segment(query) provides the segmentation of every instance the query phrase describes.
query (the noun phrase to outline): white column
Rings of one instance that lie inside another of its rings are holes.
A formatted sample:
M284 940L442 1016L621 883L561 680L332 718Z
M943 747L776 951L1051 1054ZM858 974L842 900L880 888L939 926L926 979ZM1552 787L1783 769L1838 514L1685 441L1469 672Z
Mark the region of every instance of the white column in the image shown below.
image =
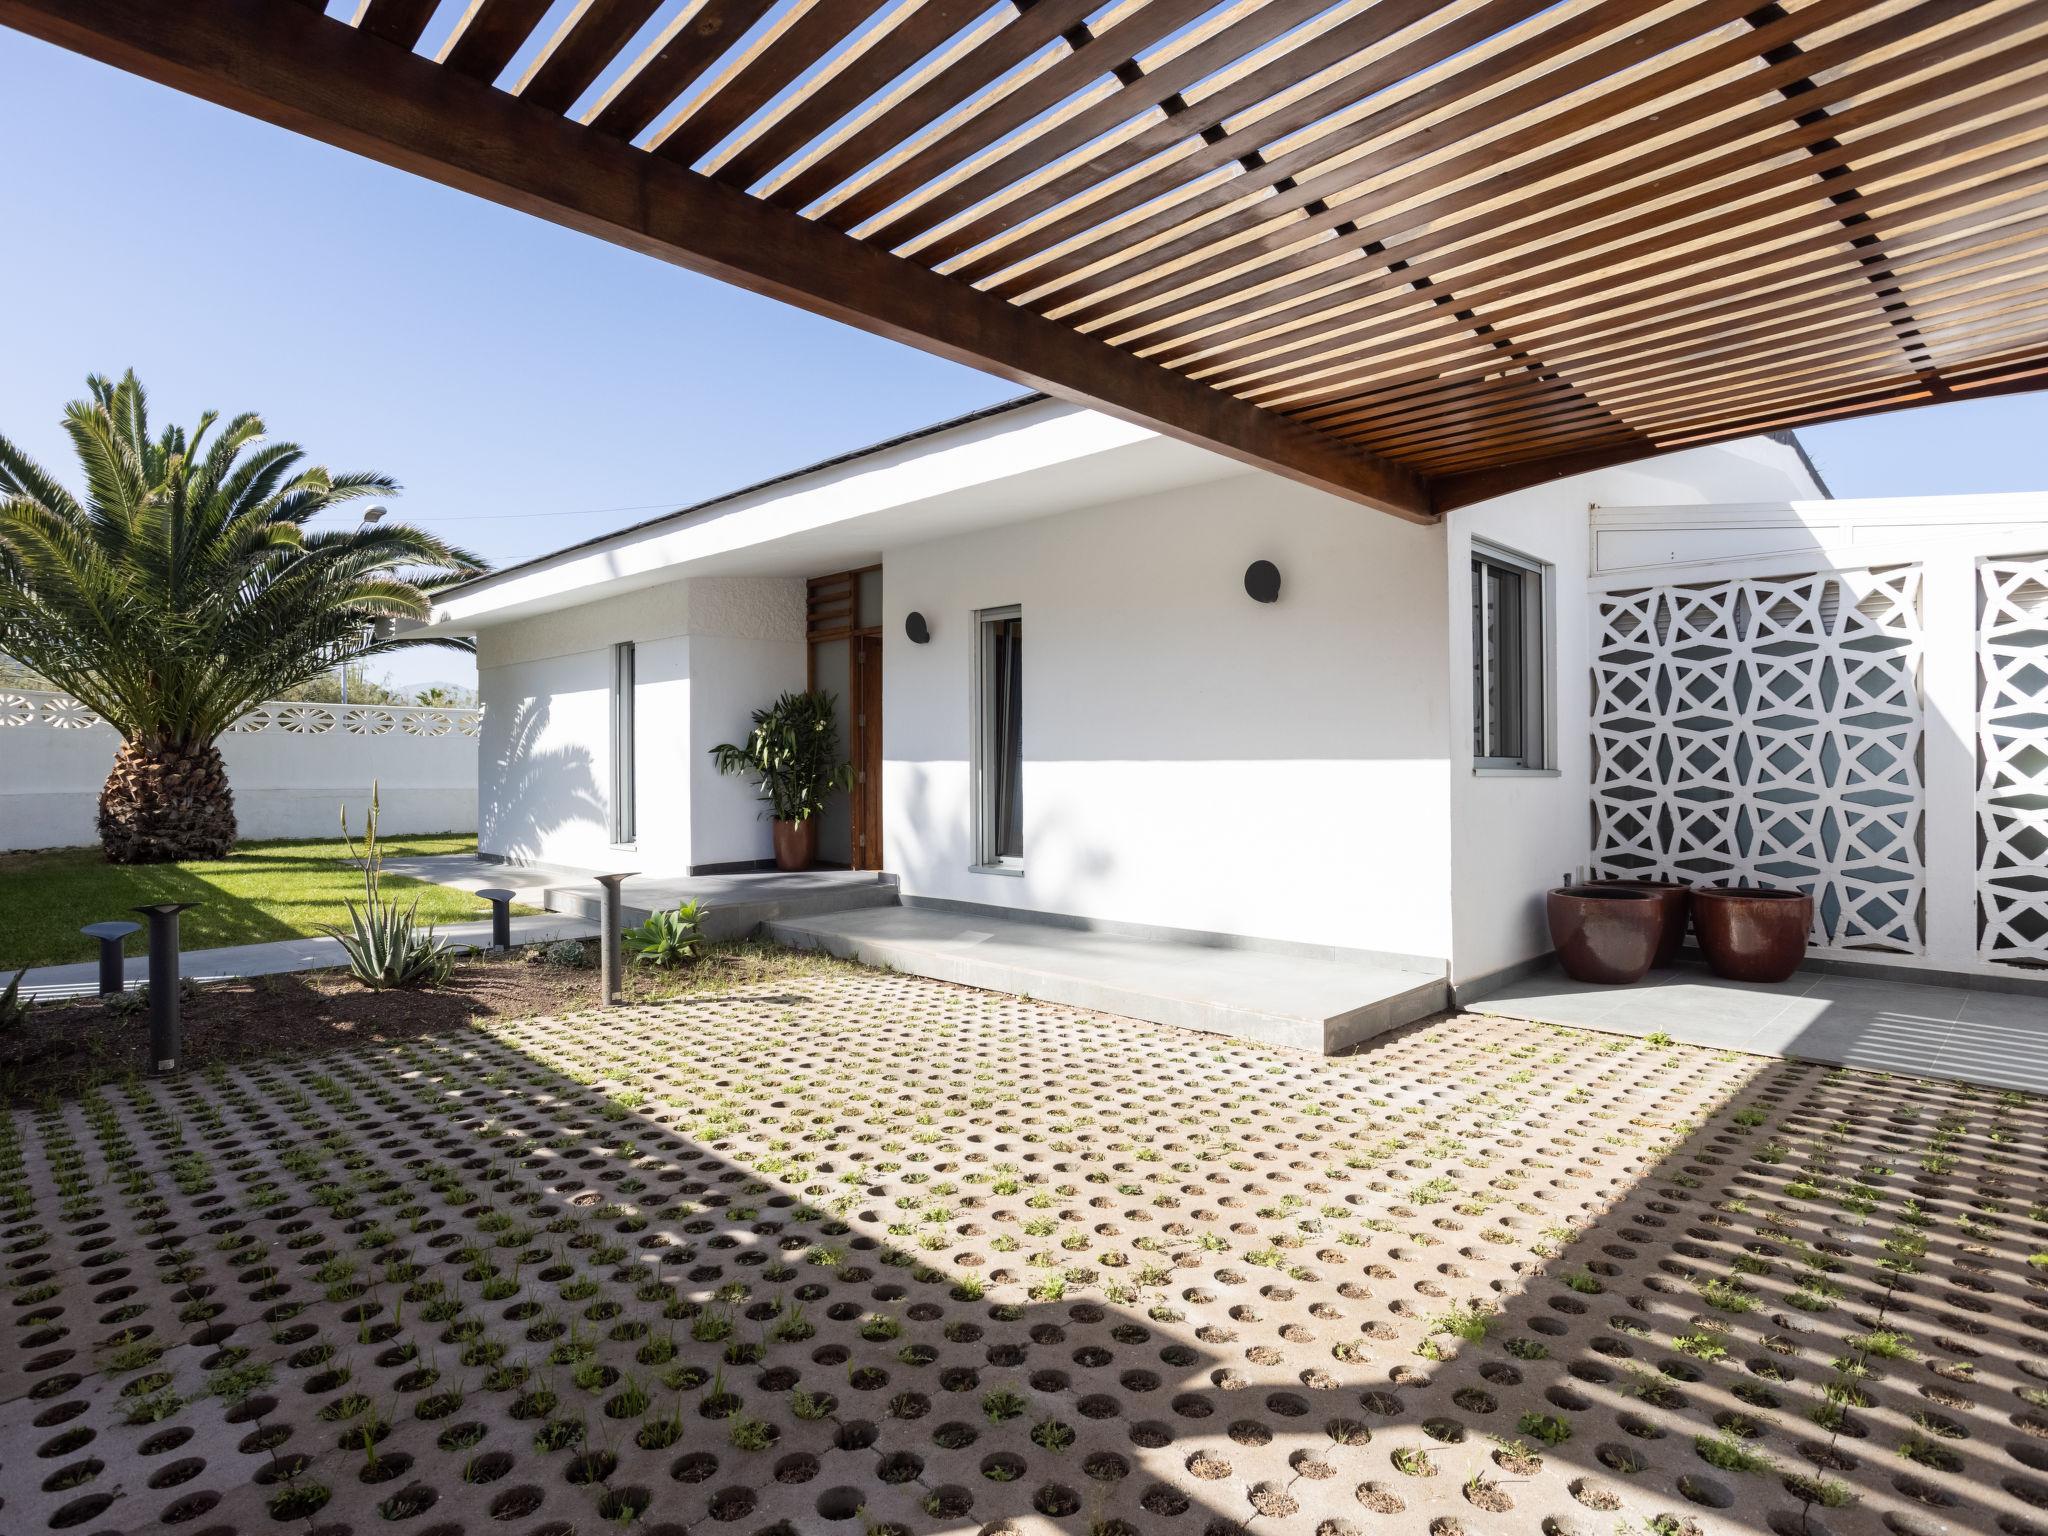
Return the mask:
M1927 960L1951 968L1975 968L1977 957L1976 870L1977 686L1975 645L1977 561L1964 549L1934 548L1924 558L1922 591L1924 651L1923 692L1925 713L1924 760Z

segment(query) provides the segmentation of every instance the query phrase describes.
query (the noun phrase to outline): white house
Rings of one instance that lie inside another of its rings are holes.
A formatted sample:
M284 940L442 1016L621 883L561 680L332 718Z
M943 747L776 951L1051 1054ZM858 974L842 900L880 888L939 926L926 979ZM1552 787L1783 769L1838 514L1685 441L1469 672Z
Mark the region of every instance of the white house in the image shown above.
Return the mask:
M1611 783L1594 796L1601 590L1646 586L1670 560L1713 577L1748 555L1813 569L1826 491L1790 437L1760 437L1666 456L1520 492L1417 527L1088 411L1034 396L489 574L443 598L433 624L477 635L484 705L478 817L482 850L512 861L688 873L755 867L769 856L768 831L744 782L717 777L707 749L743 735L751 709L809 681L841 696L849 751L868 781L827 828L826 858L893 874L903 903L1377 957L1476 989L1546 953L1539 893L1590 864L1634 864L1599 814L1627 798ZM1258 561L1278 572L1277 601L1256 601L1246 575Z

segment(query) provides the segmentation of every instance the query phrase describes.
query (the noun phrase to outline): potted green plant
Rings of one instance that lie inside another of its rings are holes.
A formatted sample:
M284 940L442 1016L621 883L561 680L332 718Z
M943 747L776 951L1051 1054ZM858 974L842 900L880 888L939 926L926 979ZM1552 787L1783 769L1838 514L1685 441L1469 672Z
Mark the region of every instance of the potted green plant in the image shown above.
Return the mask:
M763 817L772 821L776 868L801 871L815 862L817 843L817 820L830 793L852 788L852 763L840 758L833 695L826 691L786 692L772 704L753 713L751 732L742 744L719 744L710 750L721 774L754 778L759 798L764 802Z

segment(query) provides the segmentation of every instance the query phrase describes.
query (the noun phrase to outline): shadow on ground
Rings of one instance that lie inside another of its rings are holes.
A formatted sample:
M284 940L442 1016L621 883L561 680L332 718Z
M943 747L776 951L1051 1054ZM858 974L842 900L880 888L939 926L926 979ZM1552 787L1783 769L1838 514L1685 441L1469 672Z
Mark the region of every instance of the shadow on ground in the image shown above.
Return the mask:
M846 975L786 995L710 997L109 1090L14 1124L0 1155L16 1348L0 1367L1 1473L7 1528L248 1533L283 1528L566 1536L618 1524L651 1532L978 1531L1544 1531L2031 1532L2048 1495L2043 1290L2026 1254L2048 1246L2042 1106L1986 1093L1467 1018L1405 1032L1352 1059L1321 1061L892 976Z

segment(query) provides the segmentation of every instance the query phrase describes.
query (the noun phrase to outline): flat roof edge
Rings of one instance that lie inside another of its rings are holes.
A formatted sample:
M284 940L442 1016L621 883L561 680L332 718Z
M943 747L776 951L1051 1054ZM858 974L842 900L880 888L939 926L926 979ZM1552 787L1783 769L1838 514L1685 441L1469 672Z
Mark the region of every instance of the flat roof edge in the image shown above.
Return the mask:
M437 593L435 603L485 590L502 579L578 552L593 549L610 541L660 528L780 487L959 428L1045 402L1053 397L1034 391L801 466L669 511L503 566Z

